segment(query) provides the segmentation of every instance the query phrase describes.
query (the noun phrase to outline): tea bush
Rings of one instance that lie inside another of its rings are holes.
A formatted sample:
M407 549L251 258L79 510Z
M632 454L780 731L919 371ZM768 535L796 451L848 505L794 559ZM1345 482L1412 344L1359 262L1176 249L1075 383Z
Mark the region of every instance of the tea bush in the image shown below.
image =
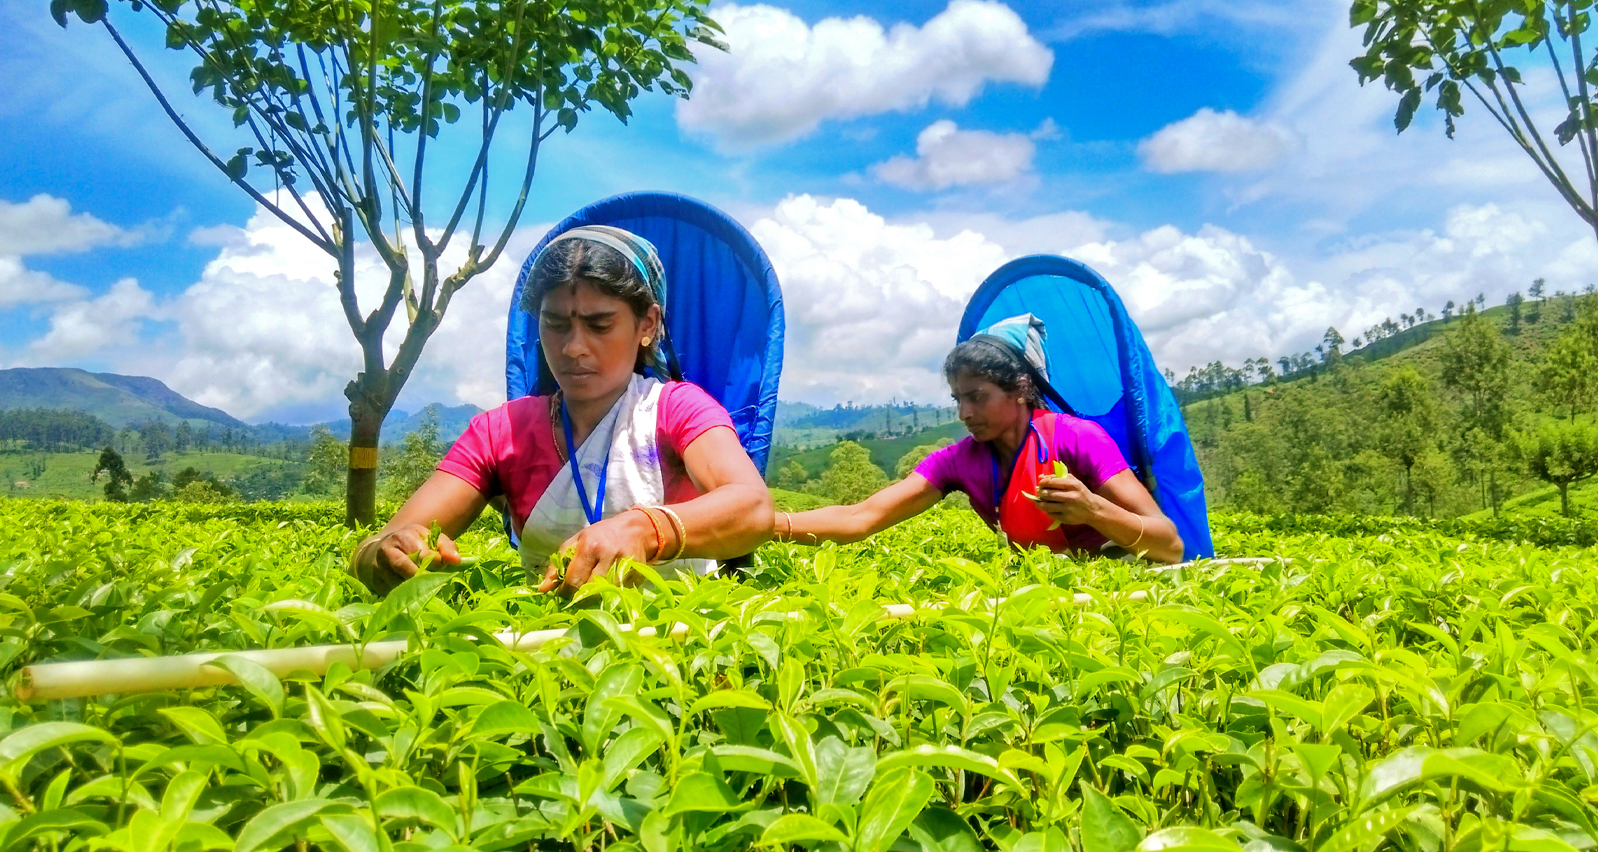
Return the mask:
M468 571L426 574L377 602L341 570L354 539L331 506L138 507L0 500L0 659L11 676L31 662L409 638L411 651L384 669L279 679L239 658L229 662L242 686L31 704L0 699L0 849L195 850L602 849L660 851L768 847L907 852L1010 852L1479 850L1564 852L1598 845L1598 670L1593 661L1598 602L1593 549L1539 546L1483 531L1336 519L1217 518L1220 552L1278 558L1262 564L1201 563L1177 570L1006 552L969 512L939 509L860 545L815 550L768 544L747 577L662 584L652 591L596 583L576 602L538 595L518 584L520 566L486 520L463 539L462 550L483 557ZM506 650L494 632L569 627L564 639L528 652ZM638 637L619 625L689 625L684 639ZM883 619L885 602L920 606L911 618Z

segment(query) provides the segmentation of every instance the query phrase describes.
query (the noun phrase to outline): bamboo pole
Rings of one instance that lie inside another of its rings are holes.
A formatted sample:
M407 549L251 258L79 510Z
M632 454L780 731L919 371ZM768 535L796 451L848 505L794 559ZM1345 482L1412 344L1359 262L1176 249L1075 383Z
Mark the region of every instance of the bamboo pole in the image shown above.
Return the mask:
M379 668L405 653L409 640L391 640L358 645L346 644L258 650L208 652L158 657L38 664L25 667L12 695L22 701L73 698L110 694L129 694L238 684L237 677L215 662L223 657L240 657L258 664L281 679L299 671L322 677L335 663L343 663L353 670ZM570 626L529 632L506 631L495 634L495 638L510 650L532 650L569 633ZM886 604L883 618L896 619L944 608L940 603L918 608L908 604ZM688 625L676 622L666 633L677 640L687 635ZM647 626L635 631L640 638L659 635L658 628ZM1095 599L1090 593L1075 594L1075 605L1087 605ZM1146 590L1127 592L1125 600L1146 601ZM632 624L623 624L619 629L634 633ZM1000 605L1003 599L989 599L990 606Z

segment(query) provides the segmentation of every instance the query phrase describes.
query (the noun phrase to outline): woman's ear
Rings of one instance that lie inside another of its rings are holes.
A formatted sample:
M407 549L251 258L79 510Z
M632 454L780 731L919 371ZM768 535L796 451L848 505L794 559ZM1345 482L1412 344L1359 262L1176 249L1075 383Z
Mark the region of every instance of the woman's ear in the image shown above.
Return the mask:
M662 314L661 307L657 304L649 307L645 315L639 322L639 331L642 339L648 341L642 345L652 346L660 340L663 331Z

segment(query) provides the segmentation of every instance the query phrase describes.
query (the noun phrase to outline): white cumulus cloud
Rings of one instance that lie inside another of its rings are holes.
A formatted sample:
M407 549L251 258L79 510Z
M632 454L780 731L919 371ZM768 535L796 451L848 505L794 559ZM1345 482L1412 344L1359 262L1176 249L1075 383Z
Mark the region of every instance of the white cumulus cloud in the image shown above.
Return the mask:
M1217 112L1206 107L1199 110L1192 116L1166 126L1139 144L1138 151L1146 166L1155 172L1166 173L1199 171L1234 172L1263 169L1276 164L1302 144L1296 133L1281 125L1240 116L1232 111Z
M942 190L952 186L1007 183L1029 172L1037 148L1031 135L1018 133L1002 134L979 130L961 130L953 121L945 119L932 123L917 136L916 157L896 156L873 167L872 174L883 182L915 190Z
M934 100L952 106L964 106L990 82L1040 86L1047 80L1054 53L1030 34L1024 21L1009 7L993 0L956 0L923 25L897 24L888 29L871 17L827 18L811 26L789 11L771 6L724 4L713 8L710 15L724 27L728 52L705 49L697 51L693 97L677 105L677 119L682 128L715 136L725 146L742 147L783 142L812 133L822 122L918 108Z
M26 202L16 203L0 200L0 255L20 256L83 251L99 245L133 245L145 239L143 232L125 230L85 213L73 214L68 201L45 194L37 194Z
M147 229L126 230L85 213L74 214L66 200L45 194L39 194L21 203L0 200L0 311L21 305L59 302L84 298L89 292L80 286L58 280L49 274L26 268L22 258L32 255L80 252L102 245L132 245L145 240Z
M0 311L23 304L57 302L83 297L88 291L79 286L58 280L48 274L28 269L23 264L20 257L0 254Z
M34 363L45 365L67 363L81 359L107 348L132 345L137 341L143 320L157 318L158 312L153 294L141 287L135 279L125 278L114 283L109 291L95 298L76 301L62 305L52 313L49 330L42 336L31 342L29 355Z
M361 354L339 304L331 260L271 214L260 208L244 228L222 227L202 229L191 235L191 241L221 247L197 281L174 299L168 310L176 328L165 355L148 358L144 368L187 396L240 417L303 421L340 417L344 404L341 391L361 367ZM487 408L504 401L504 329L510 294L522 260L546 227L520 228L495 266L472 280L453 297L440 328L432 335L398 405L468 402ZM387 270L370 246L362 243L357 252L356 289L363 315L377 305L387 281ZM406 315L399 309L385 338L385 360L391 360L405 332ZM457 238L440 261L446 275L464 259L464 240Z
M783 287L787 329L782 398L817 402L898 398L937 399L947 395L938 370L954 336L965 301L987 275L1009 258L1004 247L974 231L963 231L941 239L927 223L894 224L850 198L825 201L801 194L784 200L749 228L772 260Z

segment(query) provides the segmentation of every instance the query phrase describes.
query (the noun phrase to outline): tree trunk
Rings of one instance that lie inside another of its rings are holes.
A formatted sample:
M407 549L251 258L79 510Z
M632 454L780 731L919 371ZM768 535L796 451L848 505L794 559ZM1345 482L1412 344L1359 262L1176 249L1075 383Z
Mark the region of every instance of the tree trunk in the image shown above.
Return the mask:
M1412 465L1405 466L1405 499L1406 515L1414 516L1413 486L1412 477Z
M352 420L346 499L346 525L352 528L375 525L375 509L377 482L378 449L381 430L386 411L379 410L362 400L358 399L351 402L349 412Z
M1568 494L1569 482L1558 482L1561 499L1561 514L1565 517L1570 517L1570 512Z

